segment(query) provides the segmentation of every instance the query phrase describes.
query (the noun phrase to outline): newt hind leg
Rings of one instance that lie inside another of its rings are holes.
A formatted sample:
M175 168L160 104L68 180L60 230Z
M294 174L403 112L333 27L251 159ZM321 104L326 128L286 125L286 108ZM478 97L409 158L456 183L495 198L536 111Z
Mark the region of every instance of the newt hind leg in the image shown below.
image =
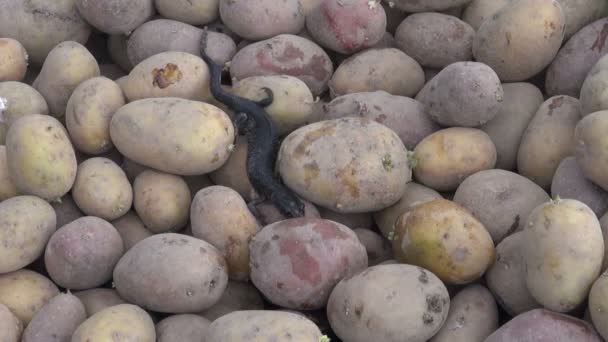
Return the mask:
M258 106L265 107L269 107L267 106L271 105L274 100L274 96L273 92L270 88L264 87L262 88L261 88L266 94L266 98L255 102Z

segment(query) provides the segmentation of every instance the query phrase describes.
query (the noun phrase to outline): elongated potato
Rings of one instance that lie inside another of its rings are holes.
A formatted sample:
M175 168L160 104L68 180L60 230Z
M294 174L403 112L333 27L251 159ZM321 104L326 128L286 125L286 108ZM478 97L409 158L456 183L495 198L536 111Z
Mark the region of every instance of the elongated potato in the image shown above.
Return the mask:
M10 176L9 166L8 165L6 151L6 146L0 145L0 202L19 195L19 192Z
M587 205L595 213L598 218L602 216L608 209L608 193L586 178L578 164L575 157L571 156L562 160L555 173L551 186L551 194L553 198L559 197L579 200Z
M79 325L87 319L85 308L81 301L75 296L69 293L61 293L54 297L35 314L32 319L23 332L23 342L68 341Z
M104 341L111 341L117 336L128 341L149 342L156 342L156 335L154 323L148 313L138 306L130 304L120 304L100 311L90 317L81 324L76 330L71 338L71 342Z
M581 109L582 115L584 116L594 112L608 109L608 57L604 56L595 64L583 82L580 93Z
M0 304L4 305L22 322L24 327L28 325L34 315L52 298L59 294L58 288L50 279L39 273L26 269L16 271L0 275Z
M580 110L580 102L575 98L567 96L555 96L547 100L541 105L525 131L520 144L517 159L518 170L520 174L530 179L546 190L550 189L551 183L556 170L562 160L573 152L575 139L574 130L581 117Z
M140 164L162 171L178 175L198 175L210 172L220 167L230 156L230 147L235 137L234 127L227 114L215 106L200 102L177 98L140 99L121 107L114 115L110 124L110 135L115 146L124 156Z
M67 103L72 93L81 82L94 77L100 76L100 71L99 66L93 55L84 46L77 42L73 41L66 41L57 45L50 51L41 68L40 72L33 83L33 87L40 92L47 102L51 115L62 118L65 114Z
M28 56L26 50L20 42L11 38L0 38L0 82L9 81L22 81L26 74L28 62Z
M556 0L517 0L501 9L481 24L475 36L473 43L473 55L477 61L486 64L492 68L503 82L523 81L533 76L549 65L558 52L564 37L564 32L566 20L560 5Z
M25 83L10 81L5 82L0 82L0 98L4 98L3 103L4 109L0 111L4 122L7 128L11 126L16 120L22 116L32 114L49 114L48 106L44 98L36 89Z
M586 299L593 283L600 273L604 254L604 243L600 223L591 209L580 201L568 199L558 199L536 207L528 217L526 227L524 231L522 248L525 270L526 285L533 297L547 309L557 312L567 312L574 309ZM564 249L569 253L563 253Z
M11 127L7 135L6 144L6 153L10 176L20 193L34 195L49 200L55 200L66 194L71 188L75 180L77 164L74 149L69 139L67 132L58 120L48 115L32 114L18 119Z
M604 191L608 191L608 141L605 133L608 128L608 110L593 113L584 117L575 127L574 138L576 145L574 150L574 154L578 165L581 169L586 178L602 188Z

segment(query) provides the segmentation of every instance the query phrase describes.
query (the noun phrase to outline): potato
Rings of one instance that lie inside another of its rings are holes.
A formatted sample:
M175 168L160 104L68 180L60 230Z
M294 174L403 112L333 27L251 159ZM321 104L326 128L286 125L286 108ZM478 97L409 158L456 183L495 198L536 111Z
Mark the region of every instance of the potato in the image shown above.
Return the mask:
M501 9L507 5L511 5L515 0L496 0L492 1L482 0L473 0L468 3L465 8L462 16L462 20L468 23L474 30L478 30L483 22L491 17L495 14Z
M236 139L234 147L227 161L220 167L209 174L210 179L216 184L229 187L236 191L242 196L244 200L248 201L252 199L253 188L248 177L246 166L248 146L246 137L240 136L236 136Z
M76 0L76 5L80 14L85 18L87 22L100 31L109 34L123 34L128 35L135 29L145 22L155 13L153 0L113 0L98 2L100 1Z
M22 116L32 114L49 114L49 110L45 99L36 89L24 83L11 81L0 82L0 98L3 98L4 105L4 109L0 111L4 122L7 128L11 126L16 120Z
M11 38L0 38L0 82L5 81L22 81L24 78L27 70L28 60L28 56L26 50L20 42Z
M542 306L532 296L526 285L523 259L521 255L523 239L523 232L519 231L505 237L496 247L496 262L490 266L485 274L486 284L496 300L499 304L511 317Z
M592 68L602 56L608 53L608 44L605 44L608 37L608 18L602 18L591 23L585 26L576 33L564 44L547 69L545 81L545 87L546 91L549 96L560 95L566 95L574 97L578 97L583 83L589 72Z
M10 176L18 191L23 194L35 195L47 200L55 200L66 194L71 188L75 180L77 167L75 153L65 129L57 119L47 115L31 114L23 117L14 122L8 132L6 139L6 159L8 164Z
M422 2L418 0L393 0L392 3L395 7L403 11L408 12L426 12L447 10L453 8L461 6L466 4L471 0L428 0Z
M517 155L522 137L526 129L540 106L544 101L542 93L537 87L530 83L519 82L502 84L504 94L502 104L497 114L493 119L478 127L488 135L494 143L497 151L497 155L496 168L512 171L516 169Z
M225 290L218 301L211 307L199 313L201 315L211 321L213 321L222 316L234 311L245 310L264 310L264 303L259 292L250 282L229 281Z
M384 265L371 267L339 282L331 293L327 308L327 315L332 328L341 339L354 342L367 341L378 341L395 342L400 341L423 342L432 337L445 322L450 304L450 298L446 287L434 274L423 268L404 264Z
M4 305L0 303L0 341L7 342L17 342L21 341L21 337L23 330L23 323Z
M59 201L52 202L51 204L54 209L56 214L57 222L56 226L59 228L67 224L84 215L72 198L71 194L67 194L60 198Z
M491 235L495 244L499 243L502 239L516 231L523 229L526 219L534 208L550 200L548 194L540 187L530 180L516 173L503 170L493 169L478 172L466 178L456 190L453 201L467 209L481 222Z
M192 236L208 242L218 249L224 256L228 265L229 278L233 280L246 281L249 277L250 270L249 259L249 240L259 231L260 227L255 218L248 209L247 204L238 193L230 188L222 186L210 186L198 192L192 202L190 212L190 219L192 230Z
M6 147L0 144L0 202L19 195L19 192L10 176L9 168L7 160Z
M100 76L100 70L97 62L94 57L84 46L77 42L73 41L64 41L56 46L49 52L48 56L45 60L40 72L34 81L33 86L45 99L48 105L51 115L62 118L65 114L67 103L72 93L79 84L91 78Z
M171 231L176 231L184 227L188 221L191 202L191 195L188 187L186 183L181 177L175 175L149 170L145 170L136 177L133 186L134 199L133 203L136 212L146 227L153 233L159 233Z
M582 115L584 116L594 112L608 109L608 57L604 56L594 65L585 79L581 87L580 95L581 111Z
M498 114L503 102L504 92L498 76L491 68L484 64L476 62L455 62L443 69L424 86L417 95L416 99L425 105L431 118L438 123L444 126L474 127L479 126L493 119Z
M385 91L390 94L411 97L415 96L425 83L424 73L420 65L412 58L396 48L379 48L366 50L355 54L343 61L336 70L329 82L330 93L333 98L347 94L362 92Z
M603 273L594 283L589 294L589 311L594 325L603 338L608 338L608 315L607 317L608 309L607 310L608 305L607 301L608 295L608 273Z
M270 200L266 200L258 204L250 202L250 204L254 204L256 212L255 215L257 219L261 226L265 226L270 224L287 219L279 210ZM313 204L300 198L304 205L304 217L317 218L321 218L319 211Z
M134 65L131 62L127 53L127 37L124 35L109 35L107 39L107 49L111 59L116 65L120 66L123 71L128 72L132 69Z
M438 191L448 191L455 190L466 177L482 170L492 169L496 162L496 148L486 133L476 128L456 127L442 129L426 137L418 144L414 150L416 165L413 171L415 179L420 183Z
M413 208L417 205L434 199L443 198L440 194L434 190L418 183L412 181L407 183L405 191L403 195L399 201L393 205L380 211L374 213L373 218L379 229L385 238L389 238L394 229L394 225L396 221L400 216Z
M102 341L111 341L119 338L127 341L150 342L156 341L156 335L154 323L148 313L136 305L128 304L121 304L104 309L98 312L87 319L78 327L71 338L71 342Z
M110 124L110 135L115 146L124 156L136 162L157 170L178 175L196 175L205 174L217 169L224 164L230 155L230 146L233 142L235 135L234 127L228 115L217 107L201 102L177 98L151 98L134 101L120 108L114 115ZM144 113L145 120L141 120Z
M408 164L407 151L397 134L387 127L367 118L358 118L346 117L340 119L330 120L314 123L298 129L285 138L278 153L278 169L284 183L303 198L317 205L342 213L360 213L381 210L395 203L403 194L406 183L411 179L411 171Z
M552 62L558 51L564 38L565 17L560 5L556 0L518 0L502 8L491 17L484 21L477 31L473 43L473 55L476 61L486 64L492 68L503 82L513 82L526 80L537 74Z
M76 0L54 1L37 1L7 0L0 3L0 36L14 39L23 44L29 57L29 61L35 65L42 65L50 51L58 44L65 41L74 41L83 44L88 40L91 30L90 26L81 16L76 7ZM58 77L57 73L54 77Z
M466 287L450 300L449 311L446 321L438 332L428 342L440 342L444 341L459 342L482 341L498 328L498 309L494 298L488 289L481 285L475 284Z
M455 62L468 61L472 59L472 43L475 35L475 31L470 25L454 16L440 13L429 12L412 14L402 21L395 33L395 39L398 47L409 56L416 60L421 66L441 69ZM439 40L442 44L433 44Z
M72 191L73 199L84 214L101 218L107 220L114 220L126 214L129 210L133 202L133 191L124 171L115 163L109 159L100 157L96 157L88 159L79 165L76 179Z
M154 234L153 232L146 228L142 221L135 212L130 210L126 214L111 222L121 236L125 251L127 251L140 241Z
M110 136L109 129L110 122L113 115L116 111L125 104L125 99L121 88L117 83L103 76L101 77L95 77L85 81L78 85L68 100L66 108L66 127L74 146L84 153L95 155L110 151L113 146Z
M600 338L589 323L569 315L562 314L543 309L534 309L521 314L515 317L502 326L488 337L484 342L510 342L514 341L523 342L551 341L552 342L568 342L572 341L583 342L601 342Z
M576 142L573 153L577 163L586 178L602 188L603 190L608 191L608 179L607 174L608 170L607 151L608 142L605 133L608 128L608 110L593 113L586 116L576 124L573 142Z
M605 1L601 0L557 0L560 4L566 18L565 37L565 41L586 25L602 17L602 11L608 8Z
M366 249L368 257L368 265L373 266L377 265L384 261L388 260L392 258L392 249L390 244L388 240L384 239L382 236L371 230L363 228L355 228L353 230L359 239Z
M0 202L0 274L16 271L33 262L43 254L45 246L56 229L56 215L53 207L45 201L35 196L17 196Z
M528 217L522 240L522 253L524 262L526 285L533 297L547 309L557 312L567 312L574 309L585 300L593 283L600 273L604 255L604 245L600 223L591 209L583 203L577 200L567 199L559 199L537 206Z
M254 236L249 245L251 262L251 281L269 301L284 308L298 310L311 310L320 309L325 306L332 289L339 280L345 277L349 277L368 266L366 250L352 230L341 224L329 220L310 218L297 218L277 222L267 226Z
M208 101L211 97L209 86L209 70L206 64L200 57L182 51L170 51L159 53L144 60L135 66L131 71L125 85L125 95L130 102L145 98L174 97L200 101Z
M92 288L102 285L111 279L113 269L124 252L121 236L110 223L100 218L92 216L83 216L58 229L51 237L46 247L44 258L45 266L52 280L57 284L65 288L79 290Z
M548 99L541 105L522 136L517 157L517 164L519 173L535 182L544 189L550 189L553 177L561 161L566 157L572 154L575 140L574 135L575 128L581 117L579 100L569 96L556 96Z
M170 0L155 0L154 3L157 10L161 16L170 19L193 25L202 25L210 23L217 19L219 15L219 0L198 0L194 1L190 0L182 0L178 1Z
M328 88L328 82L334 71L333 65L327 53L317 44L305 38L290 34L281 34L272 38L253 43L239 50L234 56L230 65L230 75L234 82L252 76L284 75L296 77L305 82L315 97L321 94Z
M214 305L219 299L227 285L228 277L226 261L218 250L210 244L202 240L182 234L170 233L162 233L144 239L127 251L115 267L113 281L120 296L130 303L138 304L143 308L159 312L176 313L184 313L202 311Z
M558 197L578 200L584 203L595 213L597 217L601 217L608 209L608 193L586 178L577 163L575 157L571 156L562 160L557 169L554 176L551 187L551 194L553 198Z
M59 294L59 290L51 280L39 273L26 269L16 271L0 275L0 304L5 306L22 322L24 327L28 325L34 315L52 298Z
M35 314L23 333L22 342L68 341L78 326L87 318L85 308L81 301L73 295L68 293L61 293L54 297Z
M340 223L352 229L359 228L372 229L374 223L373 220L372 213L341 213L321 207L318 210L320 218Z
M166 318L157 323L156 326L157 342L170 342L174 341L193 342L199 342L206 334L208 327L211 323L209 320L200 316L192 314L183 314L179 315L173 315Z
M484 226L466 209L455 202L443 199L436 199L418 205L405 214L401 215L395 223L395 228L392 243L395 259L401 262L419 266L427 269L436 275L447 284L467 284L480 278L489 266L495 262L495 251L494 244L490 235Z
M92 289L74 292L73 295L79 298L83 304L86 310L87 318L102 310L108 307L126 303L118 294L116 290L112 289L102 288L96 288Z
M306 124L312 113L312 107L314 100L312 93L306 84L296 77L284 75L280 76L256 76L245 78L232 85L232 93L238 96L258 101L262 99L267 95L261 90L264 86L273 92L273 102L265 109L277 128L277 133L281 136L286 134Z
M305 24L305 17L300 4L298 0L287 0L279 2L271 0L259 0L255 2L244 0L219 0L219 12L222 22L242 38L256 41L270 38L280 34L295 34L302 30Z

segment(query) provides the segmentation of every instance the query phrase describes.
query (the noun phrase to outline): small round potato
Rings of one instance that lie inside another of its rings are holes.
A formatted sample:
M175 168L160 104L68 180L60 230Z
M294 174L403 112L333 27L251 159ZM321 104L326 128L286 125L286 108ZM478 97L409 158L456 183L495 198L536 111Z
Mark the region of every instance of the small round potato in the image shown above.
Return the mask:
M113 341L118 337L125 341L152 342L156 342L156 335L154 323L149 315L146 311L135 305L129 304L120 304L100 311L90 317L81 324L76 330L71 338L71 342L104 341Z
M124 172L119 166L110 159L99 157L95 157L86 160L79 165L75 182L71 191L73 199L84 214L101 218L107 220L113 220L122 216L127 213L131 207L133 202L133 193L131 185Z
M335 71L329 82L330 93L333 98L350 93L383 91L395 95L410 97L414 97L424 85L425 79L424 72L421 66L412 58L396 48L379 48L375 49L369 49L355 54L343 61Z
M110 135L109 128L112 117L116 111L125 104L125 99L122 91L119 85L115 82L105 77L95 77L81 83L76 88L70 97L67 104L66 111L66 127L72 141L76 148L85 153L93 155L100 154L111 150L113 146Z
M416 342L424 342L437 333L446 320L450 304L450 297L445 286L436 275L420 267L404 264L374 266L340 281L332 291L327 307L327 315L332 329L342 340L352 342L367 342L372 341L395 342L407 341Z
M20 270L0 275L0 303L7 307L23 324L24 327L28 325L34 315L52 298L59 294L59 291L55 284L48 278L41 274L27 269Z
M23 332L23 342L68 341L77 328L87 317L84 305L77 297L69 293L61 293L54 297L35 314L32 319Z
M28 62L28 57L27 52L20 42L11 38L0 38L0 82L9 81L22 81L24 78L27 70Z
M7 159L6 150L6 146L0 144L0 202L19 195L19 192L10 176L10 173Z
M145 22L154 14L154 0L106 0L102 1L74 0L79 12L87 22L100 31L109 34L122 34L129 35L132 31Z
M57 119L47 115L31 114L22 117L13 123L8 132L6 140L6 153L10 176L19 192L23 194L28 194L37 196L47 200L55 200L63 196L71 189L76 177L77 163L74 149L69 139L67 131Z
M233 311L246 310L264 310L264 302L258 290L250 282L229 281L225 290L219 300L211 307L199 313L199 314L212 321Z
M581 110L583 116L587 115L594 112L604 110L608 110L608 56L604 56L598 61L590 71L582 85L580 94Z
M476 128L452 127L440 130L424 138L416 147L414 151L416 165L413 171L414 177L417 181L437 191L446 191L455 190L466 177L482 170L492 169L496 162L496 149L494 144L486 133Z
M171 231L176 231L184 227L188 221L192 197L187 184L181 177L175 175L149 170L145 170L136 177L133 186L134 200L133 202L135 210L142 221L147 228L154 233L159 233Z
M39 257L43 254L45 246L56 229L56 215L53 207L45 201L35 196L18 196L0 202L0 274L16 271L35 261Z
M23 323L10 311L8 307L0 303L0 340L4 342L17 342L21 341L21 337L23 330Z
M87 317L89 317L102 310L108 307L126 303L118 294L115 289L100 288L92 289L74 292L73 294L80 299L86 309Z
M162 17L175 20L192 25L202 25L210 23L216 20L219 15L219 0L155 0L154 3L157 10Z
M16 120L22 116L32 114L41 114L46 115L50 113L45 99L36 89L25 83L10 81L6 82L0 82L0 98L5 99L2 100L4 109L0 110L1 116L7 128L11 126Z
M127 301L153 311L169 313L185 313L202 311L209 308L217 302L225 289L228 281L227 264L220 252L210 244L202 240L182 234L168 233L161 233L144 239L127 251L114 268L113 279L116 289L121 297Z
M522 240L522 250L527 288L535 299L547 309L557 312L567 312L574 309L585 300L594 281L600 275L604 253L604 243L600 223L591 209L580 201L568 199L557 199L536 207L529 216Z
M154 234L153 232L146 228L142 221L137 214L133 211L129 211L124 215L117 219L111 222L121 236L124 244L125 251L129 250L133 246L140 241Z
M207 334L208 326L212 323L207 319L198 315L190 314L181 314L179 315L172 315L160 321L156 324L156 332L157 338L156 342L200 342L202 338Z
M578 165L581 169L585 177L597 185L601 187L604 191L608 191L608 137L605 133L608 128L608 110L593 113L586 116L576 124L574 135L574 143L575 141L574 154Z
M468 210L456 203L445 199L437 199L418 205L408 212L399 217L395 225L394 235L392 241L395 258L399 261L425 268L432 272L447 284L467 284L480 278L489 266L495 262L495 251L494 244L490 235L486 229Z

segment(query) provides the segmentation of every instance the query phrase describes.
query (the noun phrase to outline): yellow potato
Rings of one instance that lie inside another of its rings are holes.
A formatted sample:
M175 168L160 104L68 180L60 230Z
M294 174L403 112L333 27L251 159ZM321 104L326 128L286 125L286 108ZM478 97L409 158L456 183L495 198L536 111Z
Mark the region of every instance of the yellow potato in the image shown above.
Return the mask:
M10 176L7 159L6 152L6 147L0 144L0 202L1 202L12 197L18 196L19 192Z
M575 146L574 153L578 165L581 169L585 177L608 192L608 135L606 134L608 127L608 110L604 110L589 114L579 121L575 128L574 137Z
M94 314L81 324L76 330L71 338L71 342L113 341L115 341L117 337L125 341L152 342L156 342L156 335L154 323L148 313L138 306L130 304L120 304L102 310Z
M608 273L603 273L594 283L589 294L589 310L594 326L603 338L608 338Z
M0 82L5 81L21 81L25 76L27 70L28 60L28 56L26 50L20 42L11 38L0 38Z
M37 312L51 299L60 293L55 284L48 278L36 272L26 269L22 269L17 271L0 275L0 303L8 307L15 316L26 326Z

